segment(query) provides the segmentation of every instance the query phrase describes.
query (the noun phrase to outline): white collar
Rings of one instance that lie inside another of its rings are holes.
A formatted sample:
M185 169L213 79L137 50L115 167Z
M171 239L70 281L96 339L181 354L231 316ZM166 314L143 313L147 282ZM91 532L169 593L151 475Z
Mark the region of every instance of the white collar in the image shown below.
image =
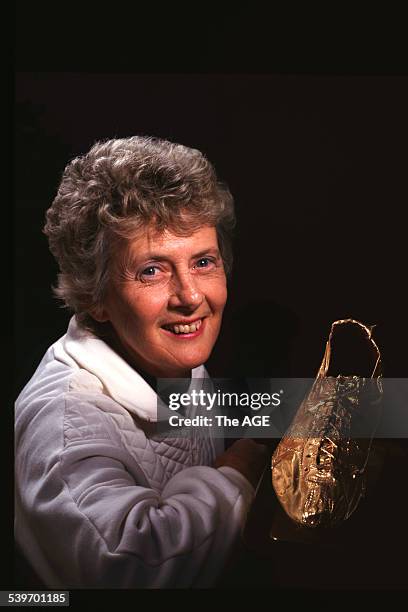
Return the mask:
M70 321L66 335L61 340L66 353L82 368L96 376L102 383L107 394L124 407L144 420L157 422L157 410L158 396L140 374L135 370L103 340L78 326L75 316L73 316ZM208 374L203 364L192 370L192 379L209 379ZM199 381L195 380L195 387Z

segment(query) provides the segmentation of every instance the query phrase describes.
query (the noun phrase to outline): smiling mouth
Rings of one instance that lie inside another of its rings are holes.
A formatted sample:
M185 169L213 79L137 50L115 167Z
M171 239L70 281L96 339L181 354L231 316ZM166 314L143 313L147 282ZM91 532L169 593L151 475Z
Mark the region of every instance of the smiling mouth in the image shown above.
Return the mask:
M199 330L202 324L203 320L202 318L198 319L192 323L188 324L181 324L183 323L175 324L170 324L161 326L166 330L178 335L186 334L190 334L195 332Z

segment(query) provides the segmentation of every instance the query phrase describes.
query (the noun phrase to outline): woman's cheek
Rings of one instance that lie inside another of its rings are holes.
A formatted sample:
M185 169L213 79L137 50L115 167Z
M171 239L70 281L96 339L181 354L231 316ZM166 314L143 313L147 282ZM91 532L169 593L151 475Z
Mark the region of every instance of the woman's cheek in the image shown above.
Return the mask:
M207 295L220 304L225 302L227 298L227 283L225 274L223 270L220 270L215 273L210 275L206 278L203 279L202 288L203 293Z
M227 299L227 288L226 281L225 277L220 277L214 287L212 293L213 297L213 301L216 303L219 308L223 309Z
M153 321L159 316L160 316L167 302L166 292L161 289L150 290L147 292L140 292L134 295L131 304L131 308L135 316L144 322Z

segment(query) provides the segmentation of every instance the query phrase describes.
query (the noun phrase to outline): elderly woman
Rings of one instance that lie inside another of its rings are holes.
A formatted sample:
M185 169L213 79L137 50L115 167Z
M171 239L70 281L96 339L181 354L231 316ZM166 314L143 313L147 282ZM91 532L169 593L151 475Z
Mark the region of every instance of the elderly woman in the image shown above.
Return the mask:
M200 587L213 585L222 571L239 536L266 459L265 447L250 440L239 440L224 451L221 441L210 436L165 439L154 436L152 426L157 418L157 382L159 378L209 379L204 366L219 334L227 294L226 275L231 265L230 233L234 222L233 202L227 187L218 181L212 166L199 151L155 138L135 137L96 143L87 154L72 161L65 169L57 196L47 214L45 232L60 269L56 293L73 312L66 334L51 346L16 402L16 539L24 555L48 588L79 588Z

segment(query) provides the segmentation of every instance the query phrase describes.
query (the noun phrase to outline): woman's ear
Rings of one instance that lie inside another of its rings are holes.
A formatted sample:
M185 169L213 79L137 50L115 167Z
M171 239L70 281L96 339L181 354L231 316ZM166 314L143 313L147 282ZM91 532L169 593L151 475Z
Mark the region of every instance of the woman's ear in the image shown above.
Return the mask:
M108 313L105 308L101 305L97 305L93 307L88 311L88 312L93 319L100 323L106 322L110 320L109 317Z

